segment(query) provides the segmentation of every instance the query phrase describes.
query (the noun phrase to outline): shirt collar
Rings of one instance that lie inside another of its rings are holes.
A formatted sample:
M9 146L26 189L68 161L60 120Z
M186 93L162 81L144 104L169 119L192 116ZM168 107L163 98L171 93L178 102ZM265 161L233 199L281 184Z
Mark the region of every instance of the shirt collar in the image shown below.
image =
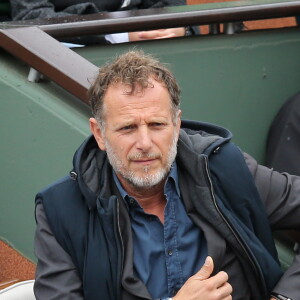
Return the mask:
M178 178L178 173L176 161L174 161L171 167L169 175L165 185L165 189L166 187L166 186L170 180L170 178L172 178L175 184L176 191L178 195L179 196L180 196L180 192Z
M165 190L166 188L166 187L170 182L172 179L175 184L176 191L178 195L179 196L180 196L180 192L178 180L178 174L176 161L175 160L171 166L171 167L167 180L165 184ZM126 200L126 198L130 197L123 187L122 186L114 170L113 171L113 177L117 187L123 199Z

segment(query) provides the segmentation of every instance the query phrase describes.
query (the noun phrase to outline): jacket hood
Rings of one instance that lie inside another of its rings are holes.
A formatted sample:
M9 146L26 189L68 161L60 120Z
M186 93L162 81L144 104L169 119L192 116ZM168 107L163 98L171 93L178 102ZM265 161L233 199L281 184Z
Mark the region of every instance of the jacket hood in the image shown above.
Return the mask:
M178 147L180 148L182 142L183 144L191 150L199 155L200 154L204 154L208 155L222 144L230 141L232 137L232 133L228 130L224 128L217 125L212 124L203 122L186 120L182 120L180 136L179 137Z
M96 141L92 135L83 142L76 152L73 158L73 169L71 172L72 178L77 180L80 188L85 198L90 209L94 208L98 194L101 198L106 196L101 194L102 191L107 191L111 181L108 174L112 174L110 165L105 151L100 150ZM219 126L203 122L182 120L182 122L178 144L178 151L182 147L198 154L204 154L208 155L222 144L228 141L232 138L231 132L226 129Z

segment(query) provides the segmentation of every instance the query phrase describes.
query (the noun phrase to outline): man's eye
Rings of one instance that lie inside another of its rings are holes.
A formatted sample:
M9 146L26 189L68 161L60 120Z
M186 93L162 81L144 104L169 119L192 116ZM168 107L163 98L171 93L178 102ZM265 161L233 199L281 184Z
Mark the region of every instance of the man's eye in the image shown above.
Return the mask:
M127 125L129 126L125 126L120 129L122 131L126 131L134 129L134 125Z
M155 123L151 123L150 126L153 127L160 127L164 125L163 123L153 122Z

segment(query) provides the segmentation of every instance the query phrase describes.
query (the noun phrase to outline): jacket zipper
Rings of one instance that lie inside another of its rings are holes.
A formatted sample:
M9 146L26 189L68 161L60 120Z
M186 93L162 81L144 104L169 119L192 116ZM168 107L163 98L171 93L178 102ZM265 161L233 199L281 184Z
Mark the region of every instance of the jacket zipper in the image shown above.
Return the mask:
M119 274L117 274L117 299L121 299L121 279L123 272L124 251L124 245L121 233L120 222L120 213L119 200L120 199L116 198L116 206L115 204L116 212L116 222L118 238L118 242L120 242L119 246L119 250L121 250L121 255L120 260L118 267Z
M248 260L250 263L257 277L255 278L260 278L261 282L263 286L262 287L264 294L267 295L267 293L266 288L264 283L264 279L256 264L249 253L249 250L245 247L244 243L240 238L236 231L228 221L220 209L217 203L213 190L213 186L212 181L209 174L208 161L208 157L204 155L204 159L205 173L209 183L209 188L213 201L213 203L218 213L221 217L227 226L233 234L239 244L246 255Z

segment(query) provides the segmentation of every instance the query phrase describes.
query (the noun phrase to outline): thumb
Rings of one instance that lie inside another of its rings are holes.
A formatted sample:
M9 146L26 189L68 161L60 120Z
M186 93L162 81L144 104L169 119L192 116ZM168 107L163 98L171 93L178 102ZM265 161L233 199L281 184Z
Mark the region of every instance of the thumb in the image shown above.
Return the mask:
M214 267L213 259L209 256L208 256L205 261L204 265L202 267L195 275L197 278L197 279L204 280L209 278L213 271Z

